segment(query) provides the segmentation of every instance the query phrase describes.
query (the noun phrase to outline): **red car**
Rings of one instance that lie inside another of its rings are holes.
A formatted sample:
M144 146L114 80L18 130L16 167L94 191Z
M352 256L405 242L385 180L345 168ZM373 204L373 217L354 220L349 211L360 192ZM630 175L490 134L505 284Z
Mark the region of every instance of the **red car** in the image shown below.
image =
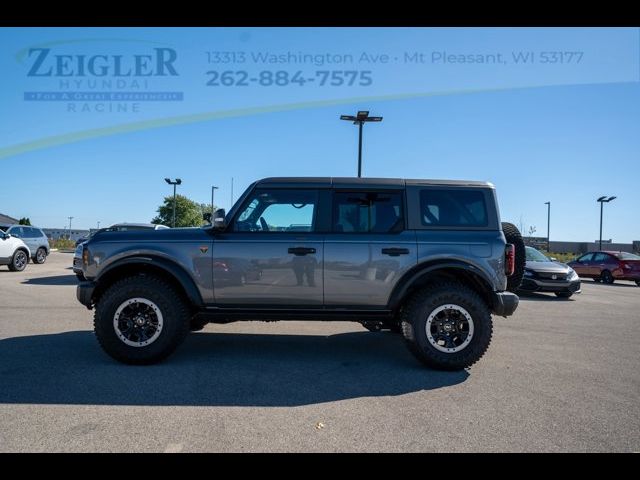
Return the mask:
M611 284L616 280L627 280L634 281L640 287L640 256L625 252L605 251L587 253L567 264L577 272L580 277L593 278L596 282L601 281L604 283Z

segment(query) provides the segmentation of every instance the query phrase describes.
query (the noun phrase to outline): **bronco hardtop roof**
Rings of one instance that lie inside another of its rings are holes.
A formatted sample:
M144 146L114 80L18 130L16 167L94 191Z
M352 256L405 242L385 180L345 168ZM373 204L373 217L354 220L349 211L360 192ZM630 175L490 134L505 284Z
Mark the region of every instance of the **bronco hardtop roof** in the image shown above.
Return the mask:
M328 188L336 187L338 188L365 187L402 188L406 186L417 185L450 186L464 186L494 188L491 182L459 180L412 179L386 178L331 177L268 177L257 181L255 186L288 187L305 187Z

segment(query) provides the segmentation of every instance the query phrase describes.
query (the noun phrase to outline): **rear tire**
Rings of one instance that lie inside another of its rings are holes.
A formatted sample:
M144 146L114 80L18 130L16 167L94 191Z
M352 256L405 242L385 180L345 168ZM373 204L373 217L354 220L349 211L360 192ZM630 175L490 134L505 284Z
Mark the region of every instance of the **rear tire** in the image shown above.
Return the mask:
M46 261L47 256L46 249L41 247L37 250L35 257L34 255L33 259L33 262L37 264L44 264Z
M514 245L515 249L515 267L514 272L511 276L507 277L507 290L515 293L521 285L524 274L526 259L526 255L525 246L521 234L515 225L507 222L502 222L502 229L506 239L506 242Z
M557 297L569 299L573 294L573 292L555 292L555 294Z
M606 270L604 270L601 274L601 281L606 284L613 284L615 280L613 276L610 271Z
M403 336L410 351L425 365L432 368L444 370L460 370L470 366L482 357L490 344L492 333L492 319L488 305L475 291L464 285L454 282L446 282L419 291L410 298L402 311L401 318Z
M10 270L15 272L19 271L23 271L26 267L29 259L26 251L20 249L15 251L8 266Z
M189 313L186 303L174 288L158 277L142 275L125 278L111 285L97 301L94 318L94 330L99 343L105 352L118 361L129 364L152 364L161 361L173 352L182 342L189 331Z

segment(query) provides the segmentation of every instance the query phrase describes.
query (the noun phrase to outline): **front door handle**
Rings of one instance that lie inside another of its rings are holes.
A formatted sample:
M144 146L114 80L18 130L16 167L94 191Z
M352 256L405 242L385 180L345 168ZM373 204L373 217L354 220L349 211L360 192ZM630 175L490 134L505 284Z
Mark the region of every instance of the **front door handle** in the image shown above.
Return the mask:
M382 254L383 254L391 256L397 256L407 254L409 254L409 249L407 248L384 248L381 250Z
M315 248L305 247L291 247L289 248L288 249L288 253L291 254L298 256L303 256L309 254L313 254L317 253Z

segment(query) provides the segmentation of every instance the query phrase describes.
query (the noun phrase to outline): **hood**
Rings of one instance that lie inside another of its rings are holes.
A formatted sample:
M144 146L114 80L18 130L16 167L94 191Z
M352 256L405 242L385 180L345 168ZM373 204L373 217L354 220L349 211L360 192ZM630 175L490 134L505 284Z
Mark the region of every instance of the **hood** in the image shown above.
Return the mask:
M92 238L88 240L88 243L93 244L100 242L126 242L130 241L145 242L184 241L200 241L211 240L211 236L209 232L202 228L193 227L189 228L175 228L155 230L151 229L120 231L98 231Z
M545 272L565 274L569 271L569 266L558 262L554 262L550 261L546 262L539 262L527 261L524 268L538 272Z

